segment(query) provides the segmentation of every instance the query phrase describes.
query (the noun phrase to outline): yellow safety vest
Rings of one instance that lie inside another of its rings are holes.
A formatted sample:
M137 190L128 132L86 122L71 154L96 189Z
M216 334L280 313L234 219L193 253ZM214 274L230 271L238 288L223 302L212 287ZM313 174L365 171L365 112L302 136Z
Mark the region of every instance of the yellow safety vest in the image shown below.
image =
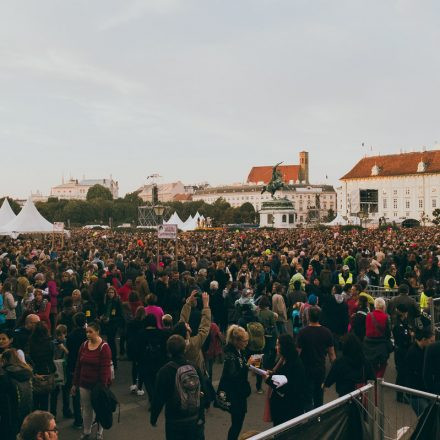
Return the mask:
M423 310L428 308L429 306L429 297L423 292L422 291L420 298L420 310L423 311Z
M394 288L398 288L397 287L396 279L392 276L388 274L388 275L385 276L384 281L384 286L386 290L391 290L391 288L389 284L389 282L392 278L394 280L395 284L394 283Z
M344 286L347 284L353 284L353 277L352 273L349 273L349 276L345 282L345 280L342 275L342 273L339 273L338 277L339 285L343 287Z

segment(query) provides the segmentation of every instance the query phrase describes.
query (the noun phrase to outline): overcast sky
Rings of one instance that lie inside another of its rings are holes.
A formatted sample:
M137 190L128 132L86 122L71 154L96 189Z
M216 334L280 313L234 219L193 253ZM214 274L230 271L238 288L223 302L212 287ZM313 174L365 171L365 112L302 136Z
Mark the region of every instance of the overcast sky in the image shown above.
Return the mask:
M296 165L300 149L309 151L312 183L328 182L334 184L365 154L396 152L439 148L440 136L440 2L419 0L95 0L1 0L0 9L0 194L24 197L39 189L44 195L65 176L96 178L112 176L120 182L120 195L138 188L149 174L160 173L163 182L178 180L188 183L207 181L213 184L244 181L252 165L268 165L281 161Z

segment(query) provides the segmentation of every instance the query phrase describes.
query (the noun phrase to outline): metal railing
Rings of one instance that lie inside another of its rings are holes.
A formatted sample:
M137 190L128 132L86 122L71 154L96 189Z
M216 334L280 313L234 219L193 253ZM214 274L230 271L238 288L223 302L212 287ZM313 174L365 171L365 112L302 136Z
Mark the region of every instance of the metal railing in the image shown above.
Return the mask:
M440 298L431 298L430 303L430 311L432 327L435 337L436 340L440 340Z
M249 440L257 440L276 439L276 437L289 431L293 430L299 425L318 418L327 412L343 405L352 400L356 401L360 398L369 393L370 395L367 401L372 402L375 400L371 397L374 395L374 385L370 383L351 393L334 400L320 407L308 412L289 421L258 434L250 438Z

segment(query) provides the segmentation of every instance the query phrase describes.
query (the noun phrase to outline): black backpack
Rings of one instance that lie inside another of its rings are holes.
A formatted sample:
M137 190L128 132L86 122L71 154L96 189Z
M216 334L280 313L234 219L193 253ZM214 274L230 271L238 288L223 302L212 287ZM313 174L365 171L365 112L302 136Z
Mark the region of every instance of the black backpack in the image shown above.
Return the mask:
M179 365L173 362L170 364L176 369L175 386L175 400L176 404L187 417L195 416L199 413L201 398L201 382L198 374L195 368L191 364Z

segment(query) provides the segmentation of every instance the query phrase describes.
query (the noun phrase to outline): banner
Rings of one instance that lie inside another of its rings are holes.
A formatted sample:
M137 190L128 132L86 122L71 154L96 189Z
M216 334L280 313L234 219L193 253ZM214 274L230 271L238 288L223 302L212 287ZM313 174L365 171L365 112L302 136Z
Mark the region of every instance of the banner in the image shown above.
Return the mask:
M158 238L161 239L171 239L176 240L177 238L177 231L178 229L176 224L164 224L158 226Z

